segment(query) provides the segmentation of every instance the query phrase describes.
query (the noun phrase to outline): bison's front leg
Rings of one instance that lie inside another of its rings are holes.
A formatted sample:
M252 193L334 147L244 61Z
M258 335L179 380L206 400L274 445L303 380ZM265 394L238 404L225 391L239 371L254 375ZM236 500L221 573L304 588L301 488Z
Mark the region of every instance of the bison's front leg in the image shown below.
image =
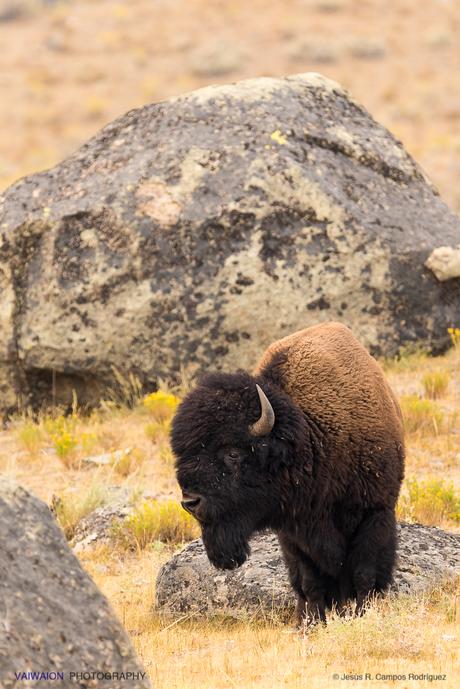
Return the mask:
M330 595L327 578L322 576L308 556L285 534L279 534L279 539L288 571L291 584L297 595L296 620L298 625L311 625L326 621L326 602Z
M350 572L357 604L357 614L361 613L366 603L372 596L380 594L386 591L391 583L396 551L396 523L394 511L390 509L382 508L369 511L359 526L353 538L348 557L348 568Z

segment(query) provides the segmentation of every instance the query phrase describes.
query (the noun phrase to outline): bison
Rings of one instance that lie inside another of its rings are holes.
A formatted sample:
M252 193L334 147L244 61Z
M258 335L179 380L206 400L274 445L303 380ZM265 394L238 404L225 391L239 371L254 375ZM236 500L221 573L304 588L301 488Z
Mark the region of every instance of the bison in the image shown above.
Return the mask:
M182 506L198 520L209 560L218 568L229 569L241 566L250 552L248 543L252 533L269 528L277 533L293 588L297 596L297 619L309 625L326 619L326 611L334 606L340 609L351 601L356 601L355 611L361 611L369 597L385 592L391 582L396 550L395 508L404 472L403 424L399 406L377 362L343 324L331 322L304 329L273 343L263 355L253 375L243 371L207 374L182 401L173 420L171 437L178 481L183 493Z

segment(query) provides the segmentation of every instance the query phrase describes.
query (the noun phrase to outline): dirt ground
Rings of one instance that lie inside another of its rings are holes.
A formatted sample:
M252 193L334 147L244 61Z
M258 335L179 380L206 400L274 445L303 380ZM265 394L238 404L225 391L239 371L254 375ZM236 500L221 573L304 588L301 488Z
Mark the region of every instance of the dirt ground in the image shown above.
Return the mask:
M0 191L20 176L51 166L70 153L105 124L129 109L212 83L222 83L260 75L279 75L316 70L340 82L407 146L451 206L460 211L460 3L456 0L301 0L229 0L125 0L73 0L34 9L35 2L25 3L33 9L20 18L0 22Z

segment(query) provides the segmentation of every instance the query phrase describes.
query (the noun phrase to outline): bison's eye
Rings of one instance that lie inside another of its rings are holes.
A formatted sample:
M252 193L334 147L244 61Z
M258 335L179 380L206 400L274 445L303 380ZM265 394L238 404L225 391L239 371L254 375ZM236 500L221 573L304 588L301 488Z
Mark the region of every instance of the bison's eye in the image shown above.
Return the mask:
M224 462L228 466L232 468L236 467L239 463L241 459L241 453L238 449L230 448L232 449L227 449L222 453Z

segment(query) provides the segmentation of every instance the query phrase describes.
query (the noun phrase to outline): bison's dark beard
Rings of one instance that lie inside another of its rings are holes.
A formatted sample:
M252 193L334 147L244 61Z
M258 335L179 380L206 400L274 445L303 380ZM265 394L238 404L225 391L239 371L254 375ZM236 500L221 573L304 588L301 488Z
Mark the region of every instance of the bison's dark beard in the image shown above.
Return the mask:
M231 524L207 524L202 526L202 536L208 557L211 563L216 567L220 569L234 569L242 565L247 558L250 552L250 548L248 542L249 535L244 532L239 525Z

